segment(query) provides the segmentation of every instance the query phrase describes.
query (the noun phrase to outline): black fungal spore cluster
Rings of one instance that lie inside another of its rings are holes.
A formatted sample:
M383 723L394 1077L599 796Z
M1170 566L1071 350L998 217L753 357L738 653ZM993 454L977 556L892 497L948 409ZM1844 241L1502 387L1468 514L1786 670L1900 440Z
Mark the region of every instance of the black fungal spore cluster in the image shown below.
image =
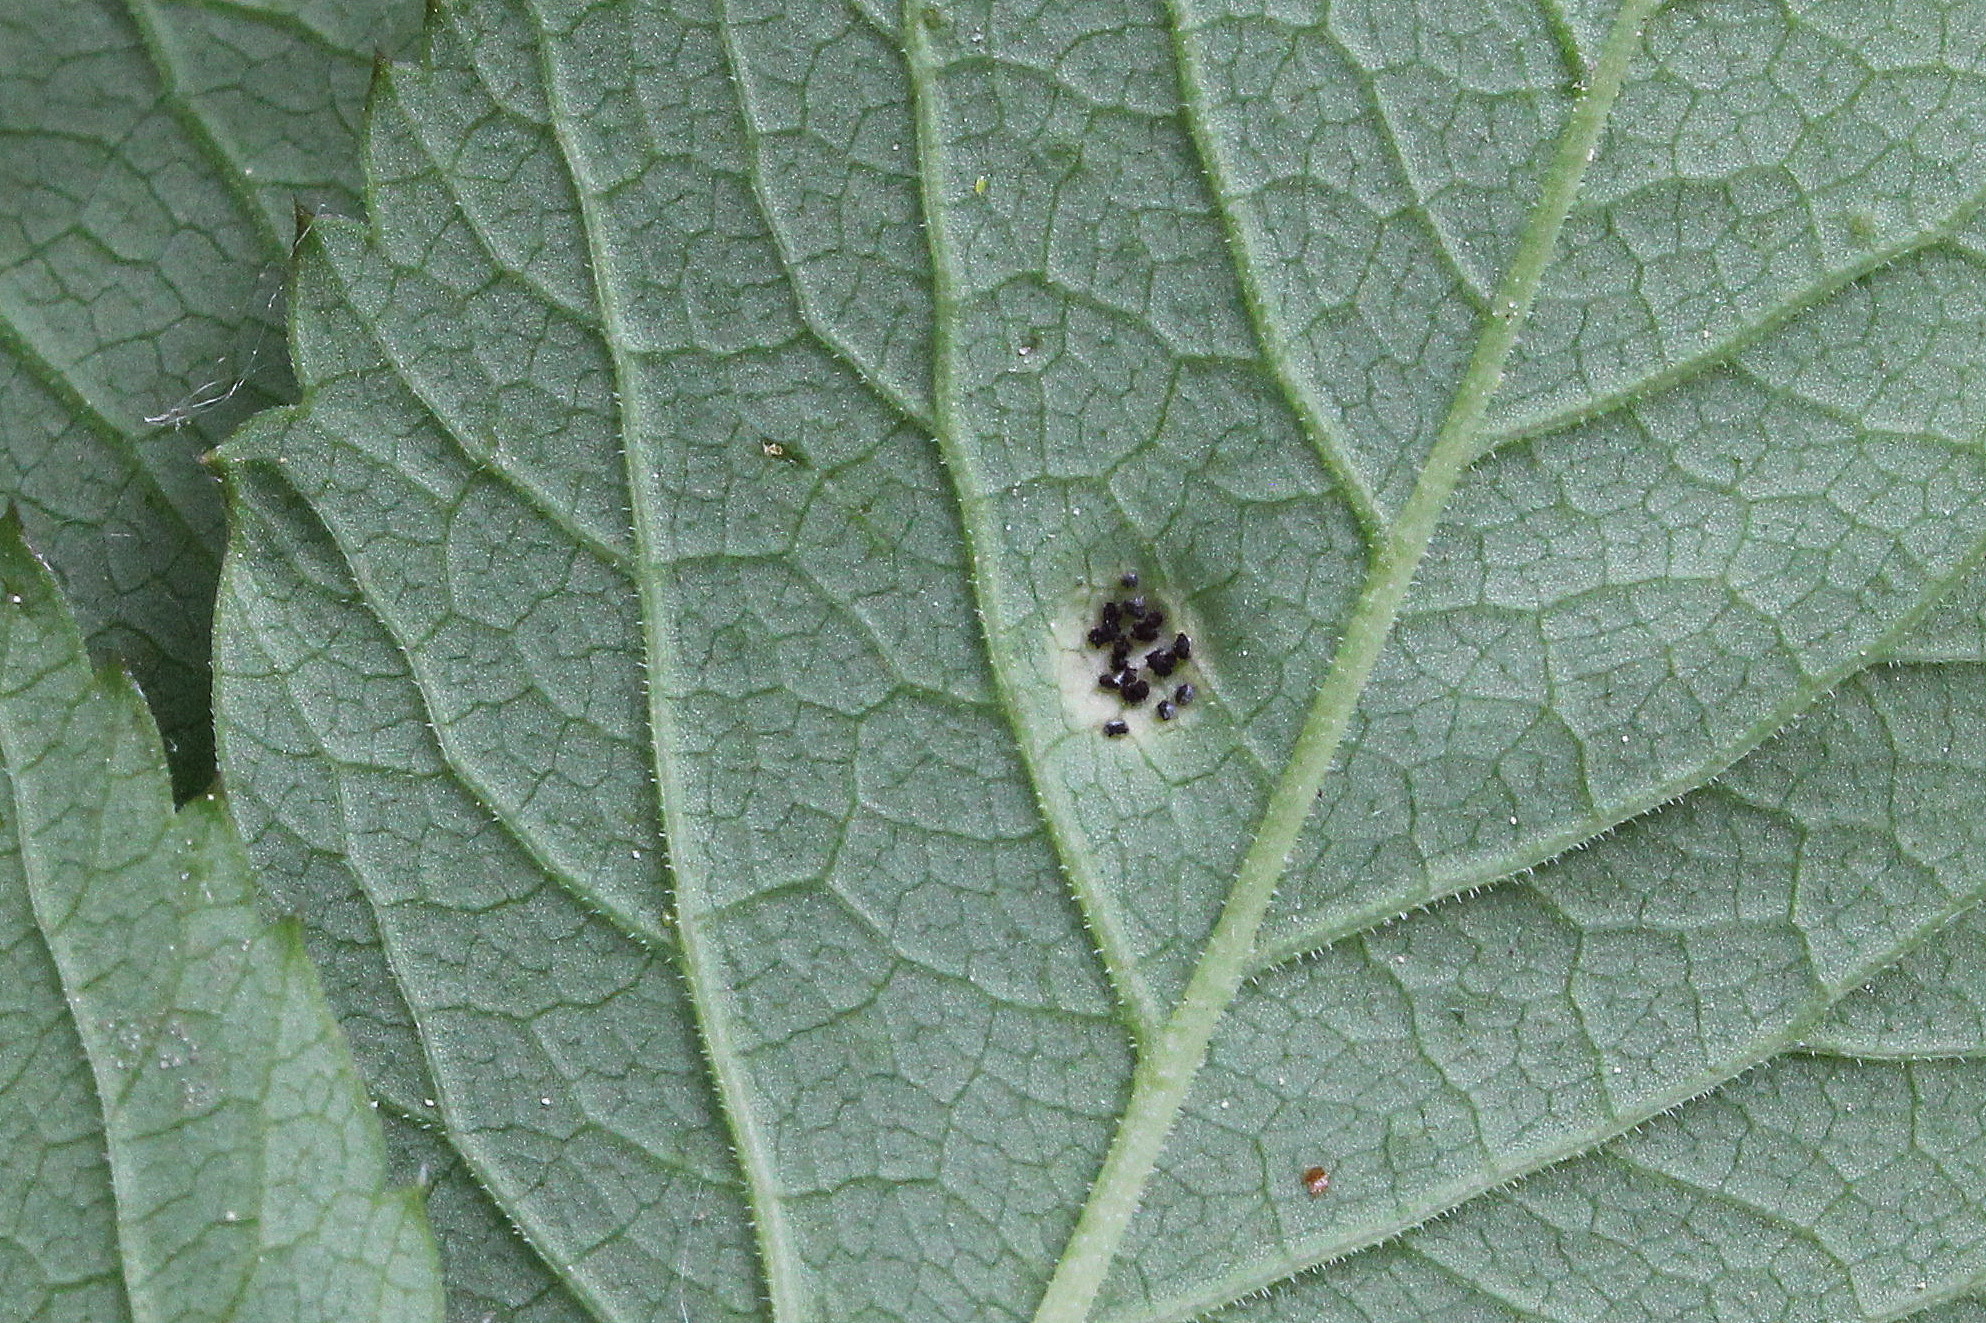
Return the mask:
M1098 680L1099 688L1116 693L1126 709L1142 706L1156 692L1171 686L1171 697L1159 697L1153 713L1158 721L1171 721L1196 698L1196 688L1189 680L1171 680L1192 658L1192 642L1186 633L1166 631L1166 613L1138 592L1139 576L1134 572L1124 574L1117 585L1129 595L1104 601L1095 624L1087 633L1088 646L1108 656ZM1130 727L1126 720L1119 716L1103 723L1102 732L1112 738L1128 735Z

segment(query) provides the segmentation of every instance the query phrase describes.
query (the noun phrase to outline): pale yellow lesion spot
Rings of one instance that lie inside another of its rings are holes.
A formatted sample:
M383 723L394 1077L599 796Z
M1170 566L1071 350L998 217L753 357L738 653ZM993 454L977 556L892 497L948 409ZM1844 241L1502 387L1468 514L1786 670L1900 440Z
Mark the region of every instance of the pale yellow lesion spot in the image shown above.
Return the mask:
M1072 728L1088 729L1102 739L1102 723L1121 715L1131 724L1134 737L1149 720L1149 712L1126 712L1116 693L1100 688L1097 682L1107 663L1107 656L1089 648L1085 637L1094 624L1102 593L1092 593L1073 603L1057 619L1051 638L1055 679L1063 699L1063 709Z

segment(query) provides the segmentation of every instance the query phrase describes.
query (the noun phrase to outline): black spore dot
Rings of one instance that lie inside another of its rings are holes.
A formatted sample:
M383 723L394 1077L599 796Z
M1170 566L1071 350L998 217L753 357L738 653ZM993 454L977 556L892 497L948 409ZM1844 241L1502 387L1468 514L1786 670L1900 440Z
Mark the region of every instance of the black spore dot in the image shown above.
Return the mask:
M1132 631L1132 637L1139 642L1153 642L1158 639L1159 627L1149 619L1140 621Z
M1139 595L1128 599L1123 604L1123 609L1129 614L1135 617L1143 616L1147 607L1147 602L1145 596Z
M1120 676L1114 672L1107 672L1098 677L1098 686L1105 689L1119 689L1121 682Z
M1168 721L1172 720L1176 712L1175 704L1168 700L1162 700L1155 706L1155 715L1158 721Z
M1089 630L1087 636L1089 644L1093 647L1101 647L1121 637L1120 630L1113 624L1108 626L1102 625L1096 626Z
M1115 626L1121 616L1121 609L1118 603L1114 601L1107 601L1101 609L1100 620L1104 626Z
M1111 719L1103 724L1102 731L1107 737L1116 738L1129 734L1129 724L1122 719Z
M1122 700L1128 705L1135 706L1142 703L1150 694L1150 684L1142 679L1133 679L1121 686Z
M1114 668L1122 669L1128 660L1131 642L1120 637L1113 642L1111 649L1111 661Z
M1172 655L1179 661L1185 661L1191 657L1191 640L1184 632L1176 634L1171 647Z
M1163 609L1153 608L1143 618L1143 623L1156 629L1163 627L1166 617Z
M1122 588L1129 590L1135 590L1139 584L1139 574L1134 571L1127 571L1120 578L1119 582Z
M1180 708L1191 704L1197 696L1197 689L1190 681L1179 685L1175 690L1173 700Z
M1175 668L1176 663L1172 654L1164 649L1158 649L1146 654L1145 663L1156 676L1163 678L1169 676Z

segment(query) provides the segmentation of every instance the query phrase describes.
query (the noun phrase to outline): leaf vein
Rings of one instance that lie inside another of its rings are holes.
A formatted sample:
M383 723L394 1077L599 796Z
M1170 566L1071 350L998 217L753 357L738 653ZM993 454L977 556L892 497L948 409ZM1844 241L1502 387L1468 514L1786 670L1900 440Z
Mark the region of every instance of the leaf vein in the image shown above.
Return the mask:
M1393 1222L1331 1242L1324 1235L1298 1239L1295 1247L1307 1261L1277 1269L1268 1266L1236 1274L1166 1301L1166 1308L1148 1317L1140 1314L1140 1323L1172 1323L1235 1303L1250 1293L1393 1238L1498 1187L1590 1153L1666 1113L1714 1093L1763 1064L1798 1048L1808 1028L1821 1022L1841 1000L1986 899L1986 879L1979 879L1974 893L1954 898L1885 950L1855 966L1831 986L1809 976L1810 1003L1782 1025L1690 1076L1677 1075L1677 1084L1651 1093L1629 1110L1616 1107L1606 1126L1565 1133L1504 1163L1486 1163L1482 1171L1428 1191L1423 1205Z
M1639 378L1577 402L1506 422L1484 433L1482 454L1487 455L1509 445L1587 422L1631 404L1637 400L1687 382L1731 360L1839 292L1881 270L1911 256L1950 243L1986 203L1986 187L1972 193L1940 222L1887 247L1875 250L1761 311L1751 321L1738 323L1729 333L1706 342L1698 351Z
M559 860L554 850L504 807L488 785L462 760L448 734L452 724L440 718L432 697L433 681L423 676L415 651L389 613L375 605L383 599L343 540L327 520L318 523L366 605L367 612L390 643L407 676L410 689L419 699L436 756L481 811L511 839L543 874L588 909L608 921L619 935L654 957L672 949L665 934L630 913L586 883L577 871ZM275 465L263 466L270 480L287 484L289 478ZM242 614L261 639L268 637L251 613Z
M233 156L181 81L178 70L170 58L152 0L122 0L140 44L158 79L161 92L174 117L209 163L237 210L262 240L266 252L282 253L288 249L271 216L247 186L248 173Z
M1165 12L1183 116L1200 165L1205 172L1220 227L1238 278L1254 337L1281 391L1322 463L1337 481L1340 492L1371 544L1383 536L1387 520L1350 447L1349 440L1287 348L1288 333L1270 303L1259 277L1253 227L1238 214L1233 202L1237 192L1210 126L1197 57L1190 34L1194 30L1187 0L1166 0Z
M475 443L467 430L426 387L401 354L400 349L373 318L361 312L355 298L347 297L345 301L396 377L477 473L492 476L511 491L529 508L595 558L625 575L632 575L633 565L629 552L588 529L561 508L534 481L508 463L493 448ZM338 275L340 284L349 294L350 286L336 260L326 262Z
M1697 763L1636 794L1586 816L1560 830L1542 834L1522 850L1496 855L1473 867L1428 874L1416 889L1370 902L1339 917L1272 935L1257 951L1249 969L1253 977L1408 912L1545 865L1716 780L1741 759L1764 744L1851 677L1882 662L1884 652L1906 638L1943 597L1986 565L1985 534L1944 575L1932 580L1917 602L1870 641L1865 651L1845 656L1840 664L1818 674L1809 674L1780 702Z
M743 1036L723 973L726 963L714 935L704 932L700 886L701 849L685 820L680 745L669 701L685 689L675 671L677 652L666 635L676 617L666 561L654 533L667 523L656 484L663 469L641 416L644 395L637 389L627 347L632 344L611 275L611 253L605 244L605 221L598 212L600 189L587 175L571 135L577 118L564 101L564 86L540 0L525 0L537 28L537 61L548 107L552 139L573 182L590 257L589 268L607 337L620 405L624 461L636 542L635 568L644 631L651 764L661 800L663 831L676 884L677 967L685 980L713 1084L745 1181L753 1230L773 1319L798 1320L809 1315L805 1271L776 1171L772 1140L762 1127L744 1062Z
M1250 971L1259 929L1303 827L1450 497L1477 452L1480 423L1556 245L1647 20L1663 0L1628 0L1617 17L1593 80L1569 117L1544 184L1425 468L1375 558L1331 665L1258 826L1207 946L1154 1051L1140 1060L1129 1106L1036 1317L1038 1323L1080 1323L1088 1314L1212 1042L1213 1033Z
M933 342L935 426L933 434L959 506L974 590L982 602L1003 600L1008 592L993 547L992 516L970 454L957 440L959 421L954 417L950 320L957 292L952 288L944 191L948 181L938 123L938 65L922 23L908 24L908 62L917 129L927 239L932 256L934 307ZM1158 1002L1141 969L1119 904L1095 872L1071 801L1041 764L1041 751L1030 739L1013 686L1011 646L994 610L983 608L979 614L996 690L1064 875L1137 1042L1146 1041L1161 1019Z
M779 224L765 178L763 144L742 57L737 44L729 0L715 0L715 24L720 33L727 77L737 102L737 123L745 142L746 167L744 171L752 197L800 321L812 339L845 368L872 394L902 419L928 431L937 425L931 415L886 381L822 316L800 272L791 244Z

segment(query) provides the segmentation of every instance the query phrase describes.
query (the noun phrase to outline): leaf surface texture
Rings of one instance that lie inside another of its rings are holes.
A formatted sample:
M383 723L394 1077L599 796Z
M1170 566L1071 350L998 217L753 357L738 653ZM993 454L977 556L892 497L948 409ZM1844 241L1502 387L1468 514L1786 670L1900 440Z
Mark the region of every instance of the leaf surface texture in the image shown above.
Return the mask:
M409 1118L437 1117L486 1225L513 1224L517 1297L610 1319L1043 1319L1566 1317L1964 1317L1986 1262L1986 1142L1975 1115L1982 778L1977 564L1986 542L1986 296L1976 182L1986 146L1985 20L1975 5L1411 3L1014 5L474 0L437 11L423 56L380 83L366 138L371 221L313 226L298 269L291 339L305 395L228 443L235 518L217 658L224 762L259 862L297 878L374 1086ZM1113 740L1084 632L1127 569L1193 640L1194 705Z
M138 693L121 671L93 671L69 610L10 515L0 530L0 949L5 964L0 1115L0 1274L14 1316L38 1320L329 1323L360 1319L441 1320L440 1266L416 1191L389 1187L383 1138L338 1025L318 986L295 922L267 925L257 915L248 862L218 799L206 796L175 812L160 738Z
M257 408L294 397L282 326L283 271L298 209L356 212L356 136L374 51L399 51L417 34L421 7L399 0L3 0L0 12L0 398L0 487L20 508L36 543L53 561L95 647L122 657L158 714L182 798L205 789L213 773L208 628L225 531L217 485L193 460Z

